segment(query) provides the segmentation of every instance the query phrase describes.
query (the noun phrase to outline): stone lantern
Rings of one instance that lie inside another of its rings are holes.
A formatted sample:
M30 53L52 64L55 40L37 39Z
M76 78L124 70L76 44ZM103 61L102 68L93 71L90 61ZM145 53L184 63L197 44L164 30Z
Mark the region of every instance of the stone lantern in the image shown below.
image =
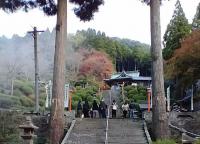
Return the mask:
M33 138L37 135L34 135L34 130L38 129L38 127L37 127L32 123L31 118L29 115L27 118L26 116L26 122L22 125L19 126L19 128L24 130L22 135L21 136L24 141L24 143L22 144L33 144Z

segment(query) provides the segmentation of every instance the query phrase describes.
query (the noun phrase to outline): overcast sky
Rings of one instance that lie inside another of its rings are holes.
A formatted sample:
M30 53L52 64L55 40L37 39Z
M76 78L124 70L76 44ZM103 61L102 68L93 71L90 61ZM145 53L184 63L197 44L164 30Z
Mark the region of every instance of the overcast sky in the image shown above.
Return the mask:
M101 31L106 33L106 35L114 37L127 38L140 41L146 43L150 44L150 20L149 15L150 17L149 7L142 3L137 0L105 0L105 5L101 6L98 13L95 13L94 19L89 22L82 22L74 15L73 10L74 5L68 3L68 33L74 33L78 30L86 29L90 27ZM25 35L27 31L31 30L33 26L37 26L39 30L44 30L48 28L51 30L55 25L56 21L56 17L50 17L46 16L39 10L35 9L27 13L20 11L16 13L12 14L8 14L0 10L0 36L4 35L10 38L13 34L17 34L21 36ZM162 37L175 9L175 4L176 0L169 0L171 1L166 1L162 4L161 9L161 21ZM184 11L190 23L192 20L196 11L196 8L200 0L180 0Z

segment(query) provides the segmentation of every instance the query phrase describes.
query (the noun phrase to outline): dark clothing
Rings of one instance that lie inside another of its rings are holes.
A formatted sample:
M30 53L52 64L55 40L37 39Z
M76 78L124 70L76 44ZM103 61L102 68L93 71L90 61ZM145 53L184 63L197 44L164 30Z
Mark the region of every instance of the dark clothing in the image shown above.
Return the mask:
M106 118L106 112L107 106L104 101L101 101L99 107L100 114L102 118Z
M82 106L80 101L79 103L78 101L77 110L82 110Z
M124 118L128 117L125 115L127 115L127 111L125 110L123 110L123 118Z
M102 109L106 109L107 107L107 106L104 101L101 101L100 104L100 108Z
M82 113L82 106L80 101L79 100L77 107L77 116L80 117L81 117Z
M129 109L134 109L134 104L132 102L129 106Z
M129 106L130 111L129 112L129 116L130 118L134 118L135 116L134 112L136 108L135 104L133 103L132 102Z
M93 112L93 115L92 113L93 117L91 118L96 118L98 116L96 115L100 115L98 113L99 107L96 101L94 99L92 108Z
M89 116L89 105L87 101L83 104L83 109L84 117L88 118Z
M116 118L116 110L112 109L112 118Z
M93 103L93 105L92 109L94 110L98 110L99 108L95 100Z

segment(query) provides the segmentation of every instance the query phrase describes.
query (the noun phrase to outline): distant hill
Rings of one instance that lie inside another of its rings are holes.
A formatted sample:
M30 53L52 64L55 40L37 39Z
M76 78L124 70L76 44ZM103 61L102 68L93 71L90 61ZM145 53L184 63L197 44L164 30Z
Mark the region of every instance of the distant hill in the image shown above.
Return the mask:
M142 46L140 47L149 48L150 50L150 45L143 43L142 43L138 41L127 39L123 38L125 39L121 39L117 37L112 37L113 40L116 40L125 45L129 47Z
M67 52L67 57L73 54L77 49L82 48L89 49L93 49L106 52L112 59L114 63L120 67L119 70L124 67L128 70L132 70L137 64L138 68L147 66L141 66L141 62L149 60L149 45L141 43L138 41L127 39L121 39L117 37L112 38L107 36L104 32L97 31L93 29L89 29L87 30L83 30L79 31L75 34L68 34L68 39L66 40L67 46L66 50ZM6 65L14 64L16 63L20 68L18 73L22 73L29 77L34 78L34 58L33 39L30 34L26 34L23 38L17 35L13 35L13 36L10 40L4 36L0 37L0 64L1 70L0 68L0 73L5 72ZM48 79L49 76L52 76L52 71L54 54L55 40L55 30L51 31L48 28L45 32L38 34L38 49L40 76L44 79ZM125 66L128 65L128 67Z

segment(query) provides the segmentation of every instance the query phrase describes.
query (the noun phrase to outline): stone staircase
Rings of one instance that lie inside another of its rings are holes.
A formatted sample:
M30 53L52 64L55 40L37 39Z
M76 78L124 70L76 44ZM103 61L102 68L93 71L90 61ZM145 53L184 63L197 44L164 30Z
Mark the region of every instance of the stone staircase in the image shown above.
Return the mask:
M138 121L134 121L130 119L109 119L109 123L108 138L108 144L147 144L147 140L143 129L142 121L136 120Z
M147 141L143 130L142 121L134 121L130 119L109 119L108 140L108 144L147 144ZM72 131L67 140L66 144L104 144L105 142L105 138L106 120L104 119L84 119L82 120L78 119Z
M67 140L66 144L101 144L105 143L105 135L106 123L106 119L94 119L84 118L83 120L79 119L77 120L73 129L70 134L69 138Z
M121 114L120 110L118 110L117 115L117 119L109 119L108 123L108 144L147 144L147 140L143 129L143 124L141 120L123 119L121 118ZM96 119L85 118L83 119L77 119L77 120L74 127L69 136L65 144L105 144L106 132L106 119L100 119L96 118ZM105 103L109 106L114 98L118 103L119 101L119 91L114 90L108 91L104 91L103 94L104 95Z

